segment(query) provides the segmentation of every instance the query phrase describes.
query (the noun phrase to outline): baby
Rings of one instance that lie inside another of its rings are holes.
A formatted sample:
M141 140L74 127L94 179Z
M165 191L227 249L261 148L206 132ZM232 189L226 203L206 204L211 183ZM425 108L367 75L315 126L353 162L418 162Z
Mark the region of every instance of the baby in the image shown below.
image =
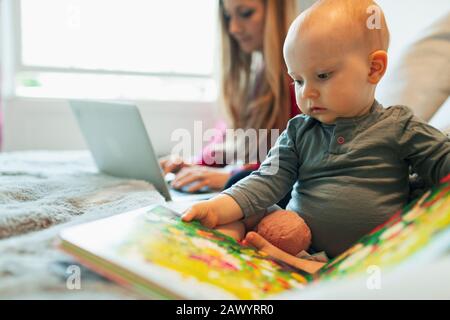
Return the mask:
M303 114L292 119L258 170L242 181L213 199L196 204L183 215L183 221L199 220L205 226L225 231L237 238L246 236L243 218L256 221L266 213L266 209L281 199L293 185L292 198L285 212L294 212L306 222L312 233L311 249L322 251L333 257L343 252L361 237L389 218L406 204L409 192L409 166L423 178L428 186L435 185L450 172L450 141L444 134L416 118L406 106L383 108L375 99L375 90L386 71L388 57L389 33L383 13L374 1L366 0L322 0L301 14L292 24L286 39L283 53L290 75L295 82L296 98ZM246 242L261 248L258 237L251 231L245 238ZM292 262L292 256L284 252L287 262ZM274 165L279 169L273 174Z

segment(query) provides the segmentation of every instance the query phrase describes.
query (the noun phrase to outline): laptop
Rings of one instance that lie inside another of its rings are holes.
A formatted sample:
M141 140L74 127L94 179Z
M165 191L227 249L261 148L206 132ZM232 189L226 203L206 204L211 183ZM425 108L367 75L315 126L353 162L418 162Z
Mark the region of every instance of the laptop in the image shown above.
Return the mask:
M211 198L219 193L204 189L198 193L190 193L181 191L188 189L176 190L171 188L164 176L150 139L139 111L136 105L123 103L80 100L69 100L69 104L76 118L83 135L99 170L106 174L118 177L131 179L144 180L154 185L167 202L178 200L194 202Z

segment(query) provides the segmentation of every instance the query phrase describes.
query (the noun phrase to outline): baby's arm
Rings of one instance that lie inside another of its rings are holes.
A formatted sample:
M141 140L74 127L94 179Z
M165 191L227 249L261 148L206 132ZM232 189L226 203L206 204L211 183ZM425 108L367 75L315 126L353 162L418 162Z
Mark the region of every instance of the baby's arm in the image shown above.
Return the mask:
M277 205L268 208L264 215L254 215L242 220L243 214L241 209L234 199L226 195L219 195L209 200L200 202L194 205L183 214L182 219L185 222L189 222L193 220L198 220L205 226L209 228L214 228L218 231L223 233L239 241L243 240L247 231L253 229L266 214L279 209Z
M298 133L298 128L303 124L302 119L296 119L291 120L287 128L279 137L275 145L270 151L266 159L261 165L259 169L246 178L240 181L222 193L231 196L241 208L243 213L246 218L256 214L258 215L265 214L268 207L272 206L284 197L289 191L298 179L299 169L301 165L299 161L299 152L297 145L300 141L301 134Z
M410 116L406 118L405 129L399 139L401 147L402 157L410 163L415 171L425 180L429 186L438 184L440 180L450 173L450 139L444 134L438 130L414 117Z
M245 235L249 230L253 230L260 222L263 218L272 213L281 209L276 205L273 206L268 208L266 212L262 214L258 214L252 215L242 220L236 221L225 225L221 225L216 228L216 230L225 234L233 238L238 241L242 241L244 239Z
M266 160L262 164L259 170L253 173L248 177L242 180L229 189L225 190L222 194L212 199L198 203L185 212L182 219L187 222L194 220L198 220L207 227L212 228L239 220L254 214L264 214L268 208L285 196L297 179L299 165L296 144L297 126L297 122L290 122L287 128L278 139L275 147L271 149Z

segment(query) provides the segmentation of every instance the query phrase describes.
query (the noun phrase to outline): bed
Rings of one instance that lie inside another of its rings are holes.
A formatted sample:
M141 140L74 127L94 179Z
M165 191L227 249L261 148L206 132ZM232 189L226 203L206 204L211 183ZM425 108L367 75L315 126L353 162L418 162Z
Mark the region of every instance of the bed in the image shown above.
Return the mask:
M121 179L98 173L91 157L87 151L35 152L0 153L0 299L133 299L141 297L132 291L121 287L95 274L76 263L73 259L56 248L56 241L59 231L65 227L117 214L156 203L163 203L164 200L151 184L141 181ZM74 270L79 271L80 287L71 285L73 281Z

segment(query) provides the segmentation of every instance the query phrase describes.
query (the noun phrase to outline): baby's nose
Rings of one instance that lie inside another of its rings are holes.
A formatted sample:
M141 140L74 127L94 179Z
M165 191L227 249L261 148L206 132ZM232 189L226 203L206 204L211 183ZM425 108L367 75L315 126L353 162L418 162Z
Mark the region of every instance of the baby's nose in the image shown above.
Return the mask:
M302 98L305 99L317 98L319 96L319 92L315 88L310 85L305 85L302 91Z

